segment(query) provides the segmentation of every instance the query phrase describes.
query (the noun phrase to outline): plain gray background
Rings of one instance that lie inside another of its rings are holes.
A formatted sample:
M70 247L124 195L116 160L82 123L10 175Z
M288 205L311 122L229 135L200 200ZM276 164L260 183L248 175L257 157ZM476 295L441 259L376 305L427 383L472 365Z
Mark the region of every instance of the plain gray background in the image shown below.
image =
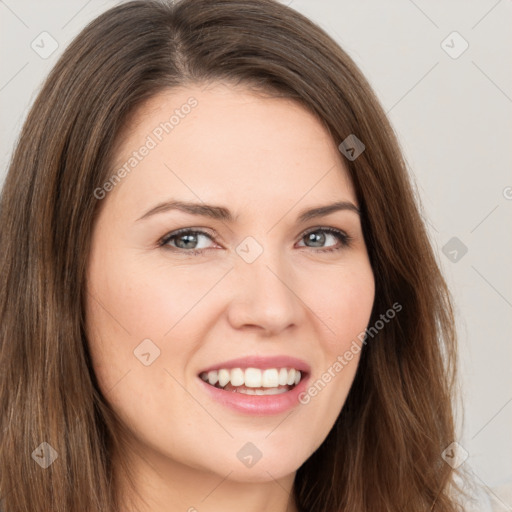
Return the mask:
M459 410L460 437L456 440L469 455L464 462L482 485L491 487L504 510L512 510L510 488L502 487L512 481L512 276L510 268L512 249L512 54L512 0L453 1L397 0L384 2L375 0L285 0L289 5L318 23L349 53L369 80L388 114L397 133L420 196L434 246L455 299L461 350L461 384L464 402L464 417ZM0 0L0 46L1 50L0 87L0 184L4 179L13 147L27 112L43 80L66 46L88 21L120 2L95 0L51 1L23 0ZM40 54L51 51L53 44L59 45L50 56Z

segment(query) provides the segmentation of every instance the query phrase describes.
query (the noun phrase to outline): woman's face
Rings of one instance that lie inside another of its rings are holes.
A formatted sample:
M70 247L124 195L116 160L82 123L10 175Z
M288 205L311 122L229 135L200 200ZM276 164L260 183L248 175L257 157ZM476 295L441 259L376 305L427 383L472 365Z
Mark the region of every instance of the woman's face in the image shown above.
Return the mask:
M343 357L368 323L374 298L374 280L363 237L356 196L339 151L320 122L310 113L290 100L263 98L244 89L218 84L209 88L193 87L165 92L147 102L131 123L119 145L112 179L96 195L103 201L93 235L88 271L86 313L89 347L101 391L129 428L134 442L159 471L196 470L240 482L266 481L292 475L325 439L345 403L360 358L354 349L351 361ZM315 213L316 209L343 202L344 208ZM172 208L172 202L190 206Z

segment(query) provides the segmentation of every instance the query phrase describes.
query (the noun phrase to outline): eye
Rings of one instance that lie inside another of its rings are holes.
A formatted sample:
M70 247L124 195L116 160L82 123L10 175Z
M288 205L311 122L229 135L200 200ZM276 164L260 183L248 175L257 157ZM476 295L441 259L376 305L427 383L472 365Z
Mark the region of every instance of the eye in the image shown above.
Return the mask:
M201 237L206 238L213 242L212 236L203 231L197 230L193 230L185 228L168 234L159 242L159 246L169 246L173 249L182 249L192 254L197 254L208 248L210 248L200 244Z
M320 252L327 252L340 250L350 245L351 238L346 233L334 228L323 227L321 228L314 228L303 235L301 240L306 240L311 243L319 245L307 246L308 247L320 247ZM322 246L329 238L337 240L340 245L334 245L323 248Z
M213 247L205 246L204 241L201 245L201 238L207 239L213 242L213 235L201 230L196 230L188 228L184 228L165 235L158 243L158 247L165 247L177 252L188 253L192 255L197 255ZM351 237L342 231L334 228L324 227L320 228L316 227L302 235L301 240L306 239L308 243L315 244L306 246L310 248L319 248L318 252L328 252L340 250L350 245ZM330 239L338 240L338 244L322 247Z

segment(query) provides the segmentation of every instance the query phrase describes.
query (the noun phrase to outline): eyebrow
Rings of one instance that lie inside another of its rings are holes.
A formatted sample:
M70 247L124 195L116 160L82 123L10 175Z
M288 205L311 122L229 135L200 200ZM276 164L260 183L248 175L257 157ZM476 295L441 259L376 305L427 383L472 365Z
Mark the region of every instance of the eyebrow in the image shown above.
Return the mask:
M237 217L234 217L230 210L221 206L210 205L203 203L197 203L172 200L160 203L143 214L137 221L143 220L155 215L173 210L177 210L194 215L203 216L218 220L229 222L234 222ZM337 211L346 210L356 212L359 216L360 210L356 205L348 201L339 201L334 203L301 211L297 219L300 222L305 222L313 218L325 216Z

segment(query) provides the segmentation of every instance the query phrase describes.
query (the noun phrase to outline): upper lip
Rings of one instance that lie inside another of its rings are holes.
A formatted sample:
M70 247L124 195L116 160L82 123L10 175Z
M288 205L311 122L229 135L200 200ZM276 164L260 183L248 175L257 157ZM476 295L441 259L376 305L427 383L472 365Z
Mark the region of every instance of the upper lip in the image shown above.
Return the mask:
M304 373L310 373L310 366L304 361L295 357L284 355L273 356L269 357L258 355L253 355L234 359L214 364L200 371L199 373L207 373L210 371L222 369L243 368L258 368L262 369L275 368L293 368Z

